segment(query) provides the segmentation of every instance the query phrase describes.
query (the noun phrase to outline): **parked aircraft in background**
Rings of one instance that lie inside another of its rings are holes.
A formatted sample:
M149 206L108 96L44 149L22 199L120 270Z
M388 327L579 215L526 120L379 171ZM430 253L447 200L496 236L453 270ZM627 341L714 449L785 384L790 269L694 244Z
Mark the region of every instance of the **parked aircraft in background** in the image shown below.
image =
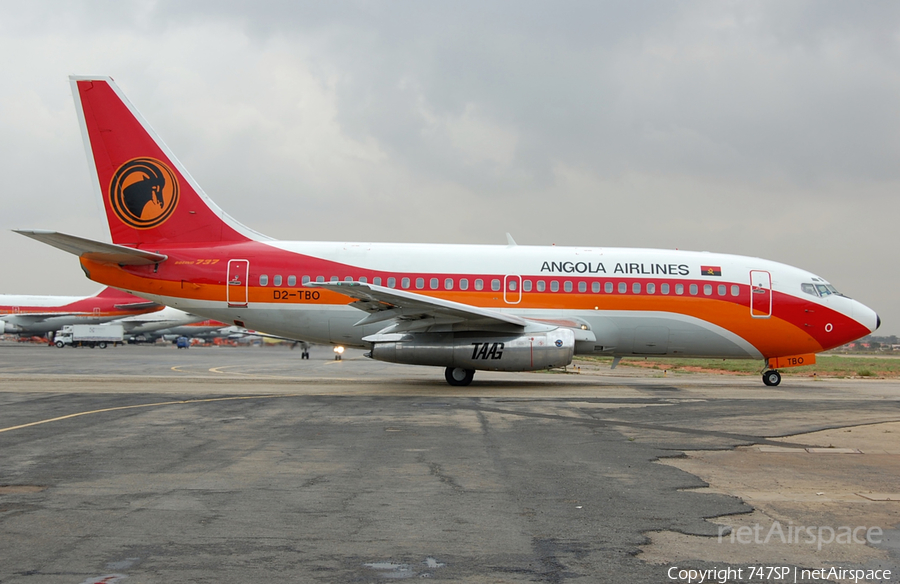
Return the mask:
M63 296L0 295L0 333L28 334L39 335L60 330L64 325L85 324L100 324L130 316L143 315L161 311L165 306L112 288L105 288L96 295L87 297Z
M823 278L804 270L757 258L671 250L517 246L510 236L506 246L274 241L240 224L215 206L109 77L72 77L72 84L85 144L95 168L94 185L104 203L113 245L50 231L18 231L78 256L87 277L189 312L286 337L370 349L372 359L444 367L447 381L456 386L470 383L475 370L525 371L567 365L575 354L701 357L758 359L764 362L763 382L776 386L782 379L776 368L813 363L817 353L867 335L881 324L875 311L841 294ZM449 200L440 220L465 219Z
M196 315L171 307L166 307L156 312L132 316L117 320L117 324L122 324L127 335L133 335L146 334L200 322L204 320L204 317ZM220 323L220 327L226 325Z

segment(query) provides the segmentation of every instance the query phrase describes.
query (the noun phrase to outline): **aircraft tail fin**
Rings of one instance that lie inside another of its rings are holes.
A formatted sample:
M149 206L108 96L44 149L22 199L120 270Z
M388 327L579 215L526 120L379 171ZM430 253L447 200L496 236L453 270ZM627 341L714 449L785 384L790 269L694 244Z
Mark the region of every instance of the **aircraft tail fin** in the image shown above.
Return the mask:
M138 247L143 245L212 242L233 242L267 238L242 225L223 212L201 189L110 77L71 76L70 80L89 161L95 171L95 186L104 204L113 243Z

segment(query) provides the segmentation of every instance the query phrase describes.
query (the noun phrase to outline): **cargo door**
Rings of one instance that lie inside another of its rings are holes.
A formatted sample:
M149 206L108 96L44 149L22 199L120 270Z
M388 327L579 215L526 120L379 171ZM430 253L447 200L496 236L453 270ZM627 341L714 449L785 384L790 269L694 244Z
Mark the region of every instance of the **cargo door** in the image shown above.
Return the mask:
M245 307L248 305L249 265L249 261L242 259L233 259L228 261L227 274L226 299L229 307Z
M658 355L667 355L668 349L670 332L668 327L656 326L640 326L635 329L633 349L633 354Z
M771 274L767 271L755 270L751 270L750 274L751 286L750 309L752 318L769 318L772 314L773 300Z

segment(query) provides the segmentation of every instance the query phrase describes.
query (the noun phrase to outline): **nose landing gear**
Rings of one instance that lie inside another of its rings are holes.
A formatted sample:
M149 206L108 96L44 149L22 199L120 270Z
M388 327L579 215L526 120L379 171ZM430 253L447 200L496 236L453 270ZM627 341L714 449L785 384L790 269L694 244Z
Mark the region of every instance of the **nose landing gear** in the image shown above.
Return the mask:
M763 373L762 377L763 381L766 386L778 386L781 382L782 377L780 373L776 370L768 370Z

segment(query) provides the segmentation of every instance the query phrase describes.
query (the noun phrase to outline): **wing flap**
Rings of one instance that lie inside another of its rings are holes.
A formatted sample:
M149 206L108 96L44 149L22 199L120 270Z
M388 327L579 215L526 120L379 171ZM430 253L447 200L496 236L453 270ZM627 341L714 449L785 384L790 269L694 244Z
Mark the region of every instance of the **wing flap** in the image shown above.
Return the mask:
M103 263L108 263L122 265L146 265L159 263L165 261L168 257L166 255L83 238L53 231L39 230L12 230L18 233L39 241L80 257Z

